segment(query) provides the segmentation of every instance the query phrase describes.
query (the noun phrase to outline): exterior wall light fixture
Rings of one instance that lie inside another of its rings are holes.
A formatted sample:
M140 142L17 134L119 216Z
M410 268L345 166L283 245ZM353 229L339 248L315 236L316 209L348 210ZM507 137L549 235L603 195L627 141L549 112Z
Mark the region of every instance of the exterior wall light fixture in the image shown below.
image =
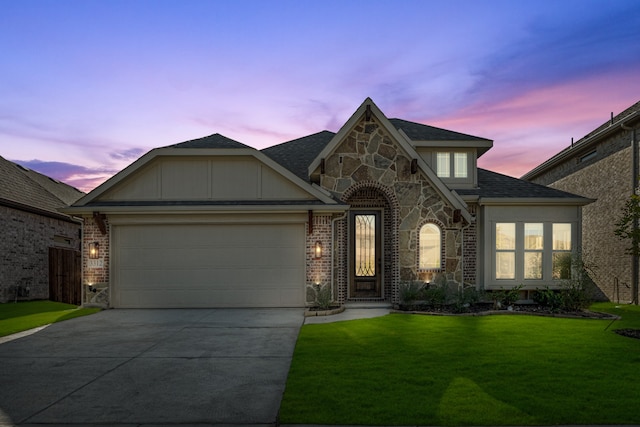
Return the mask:
M321 241L316 241L315 245L314 246L314 257L315 259L319 259L322 258L323 246Z
M99 243L97 242L93 242L89 244L89 258L92 259L98 259L99 257Z

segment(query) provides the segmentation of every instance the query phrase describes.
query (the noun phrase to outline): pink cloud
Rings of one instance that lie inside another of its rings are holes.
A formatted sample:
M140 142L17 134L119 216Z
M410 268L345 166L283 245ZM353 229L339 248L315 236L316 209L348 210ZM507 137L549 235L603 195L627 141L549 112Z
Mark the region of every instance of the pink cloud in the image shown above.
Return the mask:
M640 80L630 73L624 72L612 73L603 85L603 76L579 80L566 84L559 84L526 92L495 102L480 102L457 111L448 116L428 119L428 124L495 140L494 148L482 157L479 161L480 166L513 176L520 176L560 151L570 145L572 137L576 141L609 119L611 113L617 114L638 101L637 95L640 91Z

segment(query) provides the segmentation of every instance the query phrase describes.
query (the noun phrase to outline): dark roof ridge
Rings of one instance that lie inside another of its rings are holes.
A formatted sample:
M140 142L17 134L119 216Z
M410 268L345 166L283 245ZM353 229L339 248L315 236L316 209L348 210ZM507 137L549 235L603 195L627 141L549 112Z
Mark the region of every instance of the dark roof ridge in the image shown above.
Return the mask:
M194 139L170 145L164 148L175 148L186 149L205 148L252 148L252 147L227 137L219 133L215 133L208 136Z

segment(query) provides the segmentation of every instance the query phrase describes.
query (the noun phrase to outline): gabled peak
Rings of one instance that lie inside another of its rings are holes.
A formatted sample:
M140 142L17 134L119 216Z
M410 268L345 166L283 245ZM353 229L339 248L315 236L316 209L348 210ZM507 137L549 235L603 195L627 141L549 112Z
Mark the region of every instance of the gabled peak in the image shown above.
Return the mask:
M218 133L208 136L171 145L166 148L205 149L209 149L222 148L220 149L238 148L242 149L251 147L226 137Z
M395 118L388 119L396 129L401 130L413 141L488 141L487 139L431 126Z

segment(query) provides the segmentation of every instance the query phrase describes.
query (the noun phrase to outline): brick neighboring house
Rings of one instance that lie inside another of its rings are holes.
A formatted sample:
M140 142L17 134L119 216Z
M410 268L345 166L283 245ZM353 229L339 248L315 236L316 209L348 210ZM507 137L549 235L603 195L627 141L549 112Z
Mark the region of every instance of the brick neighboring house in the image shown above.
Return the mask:
M629 246L629 242L620 240L614 233L615 223L621 216L621 210L628 199L638 188L639 163L638 146L640 123L640 101L627 109L609 120L570 146L522 176L525 180L596 199L596 202L584 207L582 220L583 254L585 260L595 266L593 277L594 281L607 299L618 302L638 302L638 258L625 254L625 248Z
M590 199L478 168L476 160L494 145L491 140L399 119L388 118L368 97L336 133L323 131L259 151L218 134L152 150L63 211L84 218L84 283L97 290L109 307L300 307L312 304L319 284L329 285L334 300L340 304L361 301L397 304L402 282L414 280L444 282L455 289L467 285L491 291L523 285L522 296L526 299L537 287L558 286L571 269L562 267L580 247L580 210Z
M79 269L72 273L78 277L73 277L69 269L75 257L79 257L81 225L81 220L57 211L73 203L84 194L77 189L14 163L0 157L0 303L18 300L50 299L50 288L54 289L55 299L79 304ZM73 292L68 288L74 279L77 283ZM55 278L50 276L50 270L53 268Z

